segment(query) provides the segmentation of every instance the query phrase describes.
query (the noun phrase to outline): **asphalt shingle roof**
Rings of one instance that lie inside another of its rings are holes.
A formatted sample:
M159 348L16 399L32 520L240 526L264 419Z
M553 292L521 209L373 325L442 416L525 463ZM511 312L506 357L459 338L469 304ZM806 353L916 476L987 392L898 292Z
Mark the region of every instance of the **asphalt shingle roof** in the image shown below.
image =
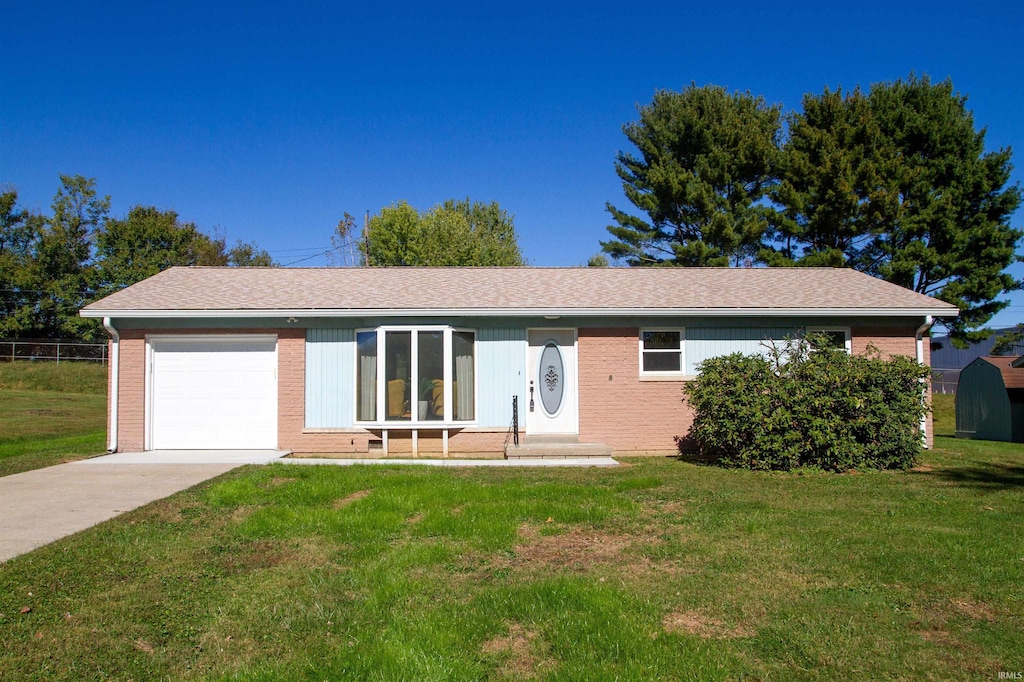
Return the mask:
M1024 389L1024 367L1018 368L1013 365L1018 358L1010 356L983 356L981 359L998 368L1002 376L1005 388L1010 389Z
M264 268L174 267L85 307L83 313L90 316L146 311L178 312L201 311L454 311L583 311L757 309L789 309L891 311L912 310L914 314L954 315L956 307L853 270L830 268L483 268Z

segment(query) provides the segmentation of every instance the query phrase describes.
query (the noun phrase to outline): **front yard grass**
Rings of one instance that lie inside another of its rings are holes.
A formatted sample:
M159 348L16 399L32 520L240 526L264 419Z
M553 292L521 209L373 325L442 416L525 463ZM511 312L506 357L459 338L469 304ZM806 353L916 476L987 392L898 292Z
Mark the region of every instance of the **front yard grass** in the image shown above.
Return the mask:
M247 467L0 565L0 671L12 679L508 679L996 679L999 671L1024 671L1024 446L940 439L916 471L848 474L743 472L659 459L628 460L622 468L594 470L453 469L276 465Z
M100 454L105 450L106 388L106 367L85 363L15 362L0 365L0 476L7 475Z

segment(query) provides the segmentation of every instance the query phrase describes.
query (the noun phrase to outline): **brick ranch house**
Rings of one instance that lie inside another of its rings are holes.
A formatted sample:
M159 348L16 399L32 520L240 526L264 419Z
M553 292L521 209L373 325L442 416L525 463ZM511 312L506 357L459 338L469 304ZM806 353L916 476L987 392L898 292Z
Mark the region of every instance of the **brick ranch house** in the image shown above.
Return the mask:
M822 329L854 354L872 345L887 355L902 354L929 364L929 344L922 341L935 317L957 315L953 306L852 270L824 268L371 268L319 269L175 267L85 307L81 315L101 319L111 336L109 443L110 451L181 449L284 449L305 453L349 453L369 457L391 454L501 456L517 399L519 425L526 438L556 434L585 443L602 443L622 453L671 453L693 418L680 393L703 359L728 353L764 351L763 342ZM922 424L930 442L930 420Z

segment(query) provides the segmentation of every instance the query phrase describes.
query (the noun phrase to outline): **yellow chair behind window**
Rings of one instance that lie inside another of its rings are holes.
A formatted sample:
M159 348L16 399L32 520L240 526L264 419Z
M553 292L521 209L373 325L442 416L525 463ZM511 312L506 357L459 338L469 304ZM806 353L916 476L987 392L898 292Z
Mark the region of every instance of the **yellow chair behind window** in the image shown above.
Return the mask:
M387 397L387 415L389 418L394 417L401 417L406 413L405 404L405 391L406 381L402 379L396 379L388 382Z

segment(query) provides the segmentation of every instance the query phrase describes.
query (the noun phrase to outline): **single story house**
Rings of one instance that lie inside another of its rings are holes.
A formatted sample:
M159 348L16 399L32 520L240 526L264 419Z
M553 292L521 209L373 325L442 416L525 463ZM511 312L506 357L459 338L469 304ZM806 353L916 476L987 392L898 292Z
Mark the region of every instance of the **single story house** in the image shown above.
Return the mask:
M1024 442L1024 357L987 356L978 358L961 371L956 394L956 436L962 438L1017 442Z
M109 446L111 450L277 448L310 453L350 453L369 457L400 453L452 455L501 454L514 419L526 439L551 435L606 445L621 453L667 453L687 432L692 418L680 391L704 359L728 353L764 351L764 342L821 329L854 354L872 345L885 354L902 354L929 363L929 346L921 340L937 316L956 316L956 307L852 270L827 268L364 268L326 269L175 267L84 307L82 315L101 319L111 336ZM930 442L930 422L921 424Z

